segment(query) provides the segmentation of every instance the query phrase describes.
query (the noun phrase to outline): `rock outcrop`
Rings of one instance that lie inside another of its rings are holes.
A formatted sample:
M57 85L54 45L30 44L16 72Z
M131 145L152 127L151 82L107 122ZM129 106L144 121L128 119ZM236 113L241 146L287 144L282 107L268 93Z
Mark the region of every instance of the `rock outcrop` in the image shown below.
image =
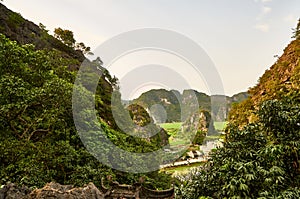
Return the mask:
M22 187L15 185L17 184L11 183L6 184L8 185L2 186L2 188L0 190L0 199L22 199L28 195L32 190L25 186L20 186Z
M24 186L20 187L12 183L5 185L0 191L0 199L113 199L117 198L128 199L126 198L135 199L169 199L174 198L174 189L172 188L165 190L160 191L147 189L140 184L130 185L121 185L116 182L112 182L110 188L107 188L102 185L100 191L92 182L82 187L75 188L74 186L70 185L61 185L58 183L53 182L46 184L43 188L39 189L32 190Z
M51 183L46 184L42 189L37 189L31 192L28 196L24 197L24 199L48 199L52 198L59 199L103 199L105 198L105 194L101 193L98 189L93 183L89 183L89 184L83 187L77 188L72 187L74 186L68 185L59 185L61 184L51 182Z
M2 4L0 2L0 33L5 35L12 40L16 41L21 44L34 44L37 49L53 49L53 48L58 50L62 53L64 57L72 58L82 62L85 58L82 52L69 47L63 44L63 43L47 33L47 31L42 29L37 25L32 22L25 19L18 13L14 12L10 10Z
M142 106L149 111L151 116L156 123L175 122L180 122L185 120L190 114L190 110L194 110L196 111L200 108L207 111L211 112L211 115L214 121L225 121L233 103L244 101L249 95L245 92L239 93L231 97L223 95L214 95L210 96L204 93L189 89L185 90L181 93L179 91L173 90L168 91L164 89L154 89L144 93L139 97L131 102L134 104L138 104Z
M203 110L199 110L193 114L182 124L182 128L183 134L188 137L193 144L199 144L201 145L204 139L207 135L212 135L217 133L215 129L214 130L213 121L211 115L208 111Z
M229 114L229 123L237 125L241 128L246 125L254 122L258 120L257 114L256 113L259 108L263 102L270 100L280 100L289 97L299 99L298 95L300 92L300 37L299 39L294 40L285 48L283 53L278 59L259 79L257 85L253 87L248 90L249 98L241 103L232 108Z

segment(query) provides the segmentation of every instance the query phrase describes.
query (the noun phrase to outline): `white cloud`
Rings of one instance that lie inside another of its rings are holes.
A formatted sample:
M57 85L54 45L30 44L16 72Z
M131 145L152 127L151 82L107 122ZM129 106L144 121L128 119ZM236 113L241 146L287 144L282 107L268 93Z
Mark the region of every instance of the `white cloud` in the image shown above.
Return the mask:
M263 32L268 32L270 30L270 26L267 24L258 24L254 26L254 28Z
M262 14L265 15L271 12L272 10L272 8L265 6L262 8Z
M295 15L291 14L287 15L285 18L284 16L284 21L290 23L295 23L296 25L297 21L297 17Z
M272 8L271 7L263 6L260 13L256 18L256 20L261 20L263 18L272 11Z
M267 3L273 1L271 0L253 0L256 2Z

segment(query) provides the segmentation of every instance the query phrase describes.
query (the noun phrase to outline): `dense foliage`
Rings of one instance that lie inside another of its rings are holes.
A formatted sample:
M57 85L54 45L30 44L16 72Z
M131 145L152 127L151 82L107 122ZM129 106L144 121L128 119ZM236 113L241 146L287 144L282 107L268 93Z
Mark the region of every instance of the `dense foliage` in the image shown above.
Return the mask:
M141 181L150 189L165 189L170 187L171 177L163 173L153 172L146 174L132 174L114 170L96 160L84 147L74 126L71 99L78 67L85 57L77 50L87 53L91 50L82 43L76 44L72 32L60 29L56 34L60 41L49 35L43 25L39 28L23 19L21 15L7 10L1 4L0 9L7 16L7 20L0 20L0 30L21 43L33 43L37 45L20 45L0 34L0 185L9 181L34 187L42 187L46 182L54 181L64 184L82 185L91 181L100 187L102 177L129 184ZM215 150L206 164L186 175L179 177L176 193L179 198L300 198L300 163L299 159L300 137L300 55L299 22L294 32L295 40L285 49L285 53L259 80L257 85L249 90L250 98L239 104L234 105L229 116L230 123L227 129L226 141L223 148ZM145 110L138 106L128 106L129 113L124 110L118 90L118 80L105 69L101 60L97 59L88 63L90 71L79 77L83 81L75 88L84 93L92 92L89 82L94 78L95 70L102 74L94 95L97 114L97 125L101 127L106 136L118 147L127 151L140 153L155 151L168 143L168 135L154 124ZM136 101L148 108L158 103L165 108L168 115L168 121L181 121L180 104L195 91L187 90L181 95L175 91L161 91L154 94L149 92ZM247 95L241 94L230 99L225 96L225 103L212 108L212 117L219 115L228 104L244 99ZM203 109L211 111L211 100L220 101L220 96L211 97L199 92L197 98ZM205 110L205 122L198 128L195 143L201 143L207 131L210 115ZM125 132L134 131L139 135L160 130L158 134L148 139L130 136ZM87 133L87 140L91 140L99 134L95 129ZM82 116L90 117L90 110L82 110ZM163 115L160 111L162 107L156 106L157 116ZM28 32L27 26L32 27L36 33ZM121 123L116 123L115 118L122 118ZM82 126L94 126L83 122ZM127 159L116 155L115 159ZM141 127L148 126L145 132ZM103 152L110 149L103 147ZM165 118L155 118L159 121ZM190 126L196 122L191 122Z
M178 198L197 198L201 196L216 198L300 198L300 162L299 158L300 152L300 101L288 98L280 101L274 100L264 102L258 112L259 122L246 125L242 130L233 125L228 128L227 142L224 143L224 147L213 152L211 158L207 164L188 176L182 177L182 181L178 188L177 192ZM299 94L294 96L299 98Z
M83 42L75 43L76 41L74 37L74 33L72 31L60 28L55 28L54 33L54 37L61 41L62 42L67 46L76 49L74 50L78 50L85 54L93 54L89 51L91 51L91 48L85 45ZM39 26L42 30L47 31L45 28L46 28L41 22Z
M293 33L293 37L291 38L299 39L300 37L300 17L298 20L298 23L295 29L292 30L294 30Z
M226 137L223 148L220 148L211 153L209 161L203 166L185 176L179 177L180 183L177 188L177 194L178 198L259 198L300 198L300 162L299 158L300 152L300 52L300 39L295 36L296 40L292 41L284 51L284 53L270 69L266 71L260 79L257 85L249 90L250 97L246 101L234 105L229 115L229 124L226 130Z
M166 188L170 186L168 176L155 172L147 174L129 174L116 171L103 165L87 152L80 140L75 128L73 120L71 99L72 99L73 84L76 76L76 71L69 71L67 66L78 62L77 60L65 58L56 50L35 50L34 45L20 45L0 34L0 136L0 184L4 184L9 181L39 187L50 181L54 181L64 184L82 185L91 181L100 186L101 179L109 176L113 179L117 179L120 183L133 183L138 181L141 176L146 179L145 183L150 188ZM111 110L111 97L116 80L102 67L98 59L90 64L101 69L104 77L100 79L95 96L95 100L100 124L109 138L118 146L122 146L125 150L139 152L155 150L161 146L161 139L157 137L150 140L135 138L117 129L113 121ZM89 88L82 85L80 89L85 92L89 92ZM156 181L160 177L167 180Z

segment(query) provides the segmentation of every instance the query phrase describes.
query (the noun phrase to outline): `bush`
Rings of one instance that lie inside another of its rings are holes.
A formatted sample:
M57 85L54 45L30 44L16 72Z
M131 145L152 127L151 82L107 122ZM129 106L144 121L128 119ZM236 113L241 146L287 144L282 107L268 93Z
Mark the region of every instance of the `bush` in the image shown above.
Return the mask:
M300 104L298 98L291 96L282 100L273 100L264 102L258 112L259 121L253 124L246 125L243 129L239 129L237 126L229 125L227 135L227 140L224 144L224 147L219 149L212 153L211 158L208 163L197 171L190 174L177 189L178 198L191 198L195 199L201 196L216 198L299 198L300 174L300 162L299 158L300 152Z

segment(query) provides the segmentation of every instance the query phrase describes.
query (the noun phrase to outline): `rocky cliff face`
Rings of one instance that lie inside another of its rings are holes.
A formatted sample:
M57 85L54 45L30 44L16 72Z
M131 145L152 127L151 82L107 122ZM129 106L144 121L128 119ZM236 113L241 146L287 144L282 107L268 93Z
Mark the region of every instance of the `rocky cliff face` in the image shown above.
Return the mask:
M89 184L82 187L75 187L71 185L61 185L57 183L52 182L47 184L43 187L44 188L32 190L24 186L20 187L12 183L8 184L1 189L0 190L0 199L109 199L120 198L125 199L129 198L144 199L154 198L161 199L169 199L174 198L174 191L173 187L168 190L157 191L148 189L139 184L133 185L121 185L116 182L111 183L111 187L109 188L102 186L100 190L92 183Z
M184 135L187 136L191 136L190 140L193 144L197 144L201 145L203 142L204 138L208 135L212 135L217 133L215 129L214 128L213 121L211 115L208 111L203 110L199 110L190 116L182 125L182 130Z
M104 103L101 106L97 107L100 113L102 119L108 123L112 123L111 128L117 129L113 121L113 116L111 112L111 95L113 91L113 86L111 80L112 78L109 73L106 69L102 67L102 61L91 61L87 60L81 51L77 50L67 46L57 39L47 33L47 31L39 27L39 26L28 20L23 18L20 14L12 11L0 3L0 32L11 40L16 41L20 44L33 44L37 50L54 50L58 52L57 57L58 63L61 59L65 60L66 64L70 70L76 70L85 63L85 65L90 65L92 69L92 67L96 67L101 68L102 77L99 80L99 87L98 91L101 96ZM100 73L93 71L90 73Z
M248 93L250 95L248 99L234 107L233 108L229 115L229 119L231 123L234 123L242 127L248 123L254 122L258 119L255 112L264 101L277 99L280 100L280 99L292 96L294 98L299 95L300 91L300 39L298 38L290 43L285 49L282 55L259 79L257 85L249 89Z
M300 57L300 39L291 42L284 50L283 54L276 62L276 63L271 66L269 70L266 70L264 74L260 78L257 85L254 87L249 89L249 94L251 95L251 99L254 103L255 106L259 104L263 101L271 99L280 99L291 91L294 90L299 90L299 79L300 61L299 63Z
M89 183L89 184L83 187L75 188L73 186L69 185L61 185L57 183L47 183L42 189L37 189L33 191L29 194L24 197L24 199L45 199L49 198L64 199L68 198L69 199L104 199L106 195L98 190L98 189L93 183Z
M131 103L139 104L148 110L153 118L157 123L184 121L191 114L189 110L193 110L197 111L199 108L211 112L212 118L216 121L224 121L227 119L228 113L233 103L240 102L248 98L248 94L245 92L239 93L230 97L222 95L216 95L208 96L207 94L203 93L193 90L184 90L182 94L175 90L168 91L163 89L156 90L151 90L144 93L138 98ZM196 102L192 99L196 97ZM168 118L161 117L165 115ZM164 109L165 113L161 111Z
M145 134L150 133L153 135L158 136L160 139L161 145L164 146L168 144L169 144L168 137L169 139L169 136L166 131L162 128L161 129L158 125L154 124L152 119L148 113L142 106L136 104L132 104L128 106L127 109L133 122L136 126L135 127L135 131L138 132L142 133L144 132Z
M85 58L81 51L77 51L72 48L64 45L63 43L47 33L47 31L43 30L35 24L25 19L18 13L14 12L10 10L0 3L0 33L5 35L12 40L16 41L21 44L34 44L37 49L56 49L60 51L64 57L76 59L81 63Z

